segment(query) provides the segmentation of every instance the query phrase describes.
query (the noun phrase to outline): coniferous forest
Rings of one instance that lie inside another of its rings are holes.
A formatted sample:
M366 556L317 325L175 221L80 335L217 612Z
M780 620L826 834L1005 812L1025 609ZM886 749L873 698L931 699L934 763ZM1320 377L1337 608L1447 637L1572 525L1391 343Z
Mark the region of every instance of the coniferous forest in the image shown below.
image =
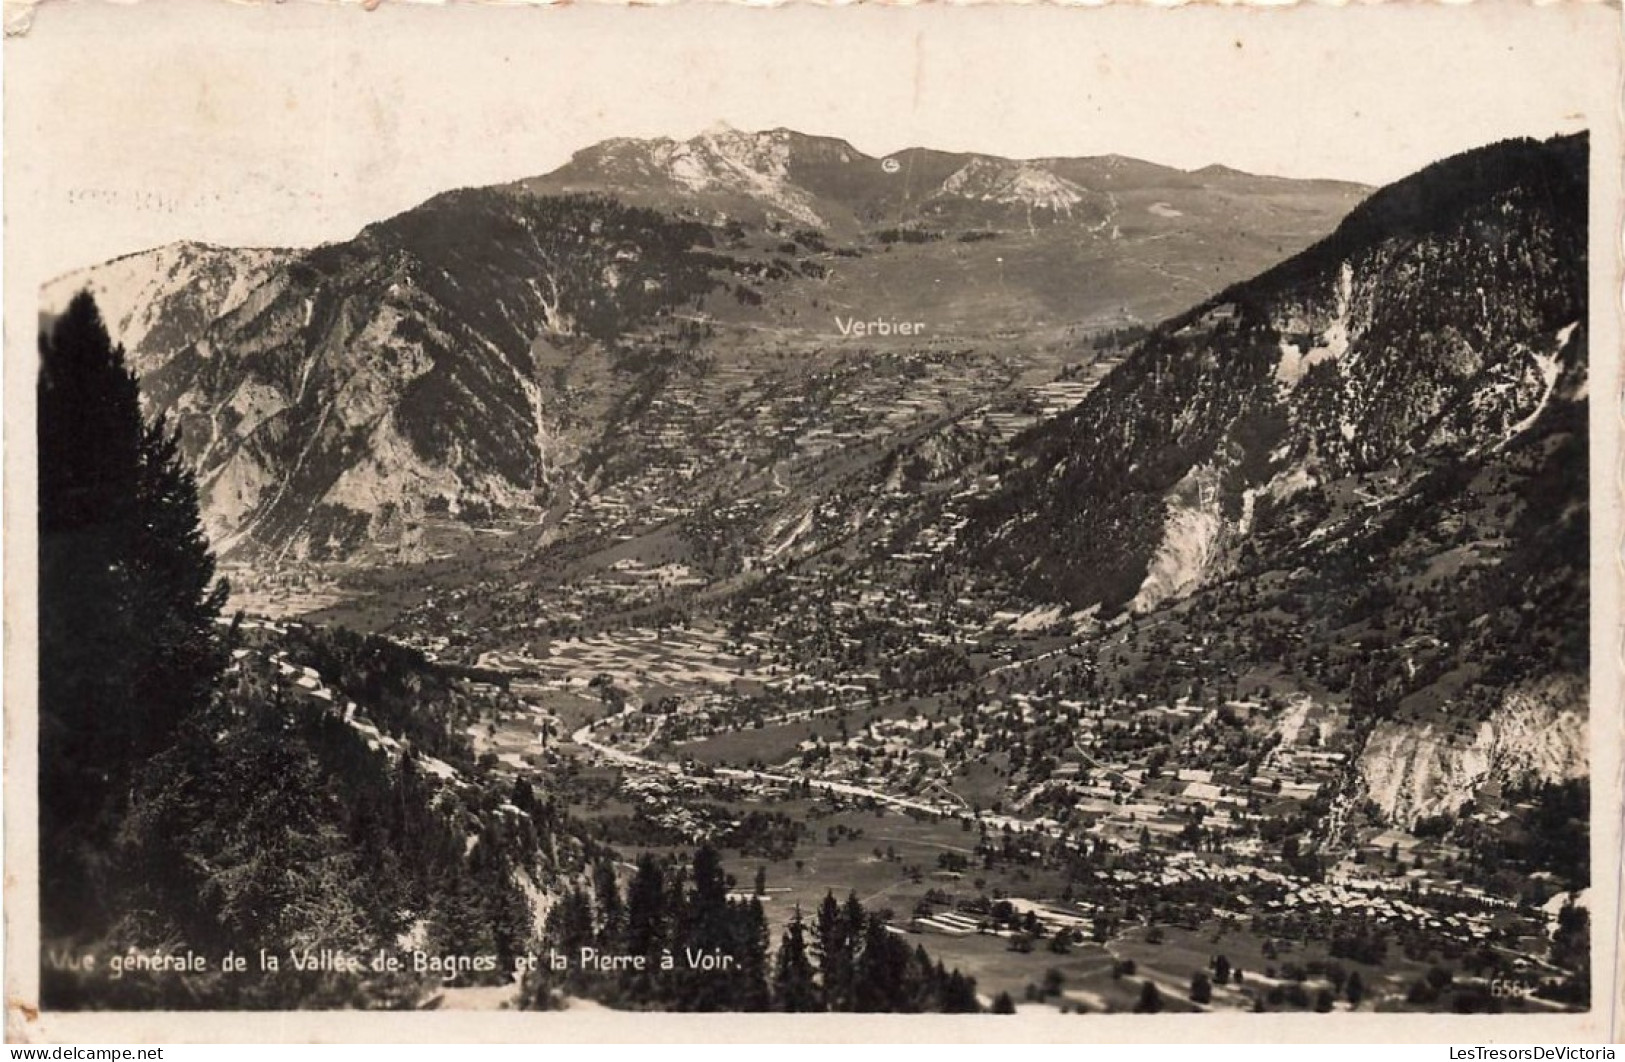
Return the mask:
M425 988L408 977L356 978L328 970L300 970L288 957L312 950L391 948L414 928L424 947L510 956L529 942L529 912L511 880L515 866L535 864L540 835L552 839L555 814L528 792L442 791L418 767L416 745L444 753L443 705L428 705L398 757L380 755L333 711L296 698L284 672L234 624L218 623L224 593L199 527L195 484L177 458L174 437L163 420L143 423L137 385L88 296L80 296L40 343L40 837L44 1000L50 1006L270 1007L411 1004ZM427 671L416 653L392 657L373 639L369 654L356 647L344 662L350 672L381 685L423 687ZM181 975L113 976L106 957L130 953L204 956L210 969ZM263 951L283 958L277 970L232 977L217 967L224 956ZM509 799L525 806L524 828L507 828L483 809ZM566 846L548 849L566 867L575 856Z
M702 847L689 870L642 858L623 898L607 850L534 784L481 773L465 732L484 706L458 671L434 665L418 650L337 628L260 625L221 616L227 590L200 527L196 485L165 418L143 418L138 381L85 293L40 337L40 874L43 1002L50 1008L278 1009L294 1007L412 1007L433 1003L444 988L512 983L541 946L653 956L674 950L686 971L617 978L531 976L521 1002L552 1008L568 993L622 1006L696 1010L978 1010L973 982L910 950L855 901L820 911L813 942L797 920L772 955L760 904L733 900L717 851ZM324 697L309 697L310 673L332 682ZM172 964L118 968L110 958ZM562 895L540 926L551 893Z
M46 1008L374 1008L959 1013L1127 1013L1586 1010L1592 1006L1592 811L1593 662L1588 137L1509 141L1458 153L1380 190L1112 160L920 154L910 218L883 161L837 140L783 130L605 142L547 178L441 195L340 243L285 250L169 245L64 276L44 290L38 386L41 977Z
M843 904L827 893L810 924L796 909L772 958L761 897L739 895L713 847L701 846L689 867L644 854L623 891L610 864L596 865L589 884L568 891L547 918L543 941L565 970L540 969L527 985L530 1004L545 1008L565 994L589 995L615 1005L685 1011L883 1012L890 1013L978 1013L975 980L933 961L922 946L911 947L890 929L886 917L866 910L853 893ZM621 965L610 980L602 976L604 964Z

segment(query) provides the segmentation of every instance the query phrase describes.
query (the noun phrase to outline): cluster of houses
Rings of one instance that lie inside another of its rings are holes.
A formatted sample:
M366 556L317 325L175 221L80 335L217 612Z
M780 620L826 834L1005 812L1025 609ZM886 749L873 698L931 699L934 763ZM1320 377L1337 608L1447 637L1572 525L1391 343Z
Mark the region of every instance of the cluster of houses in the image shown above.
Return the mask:
M728 772L746 799L767 803L786 794L785 777L907 797L915 806L946 818L967 818L979 824L984 834L1005 831L1030 840L1031 856L1040 857L1046 840L1076 847L1079 836L1110 836L1122 847L1135 850L1144 834L1166 834L1190 822L1193 809L1205 808L1204 825L1217 828L1249 815L1248 801L1266 793L1272 800L1292 800L1270 786L1263 793L1251 788L1258 781L1231 777L1235 789L1210 769L1184 768L1148 777L1143 768L1072 761L1054 772L1063 778L1083 768L1101 781L1080 784L1095 800L1078 804L1100 813L1097 818L1059 822L1045 816L974 809L947 784L954 772L942 755L942 739L955 727L918 716L874 719L844 738L803 741L799 763L769 769L770 773ZM1162 843L1141 852L1148 860L1097 872L1109 887L1156 893L1193 883L1213 883L1227 900L1213 915L1242 923L1256 916L1304 916L1329 919L1363 915L1378 923L1468 945L1489 941L1493 932L1530 912L1472 886L1417 869L1386 877L1364 866L1344 864L1315 881L1289 871L1273 847L1239 838L1200 852ZM677 791L705 784L705 780L652 772L630 774L626 787L646 801L650 818L692 837L710 836L720 825L686 808ZM1012 898L1020 914L1031 912L1046 933L1085 930L1096 909L1090 902L1048 903ZM960 935L991 931L986 919L960 910L917 914L908 927L916 931ZM1336 768L1335 754L1315 753L1304 760L1303 770ZM645 731L633 725L623 737L631 744ZM1367 839L1367 847L1379 849L1387 834Z
M1332 783L1343 768L1344 753L1277 747L1258 773L1188 766L1162 771L1149 770L1139 755L1113 757L1102 752L1098 736L1147 713L1174 720L1178 727L1167 732L1187 738L1209 724L1217 709L1180 701L1168 706L1148 706L1138 698L1098 704L1013 692L978 705L976 731L969 735L959 725L935 724L921 716L874 720L841 739L805 740L798 751L820 777L896 787L923 798L951 793L956 771L967 761L988 761L1042 725L1063 718L1073 745L1060 749L1046 775L1025 774L1025 784L1012 777L1009 804L1013 812L1063 803L1071 810L1070 822L1133 845L1143 836L1164 837L1179 834L1198 821L1207 835L1219 838L1250 836L1265 814L1279 811L1283 802L1304 802ZM1057 819L1028 812L1010 823L1058 835L1065 831ZM950 814L964 811L966 803L943 805Z

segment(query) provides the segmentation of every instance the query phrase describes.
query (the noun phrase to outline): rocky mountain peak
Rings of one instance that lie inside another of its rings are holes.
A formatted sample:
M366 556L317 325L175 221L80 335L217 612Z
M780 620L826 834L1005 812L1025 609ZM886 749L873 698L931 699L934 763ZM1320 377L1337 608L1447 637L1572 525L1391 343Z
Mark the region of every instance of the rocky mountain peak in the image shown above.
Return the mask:
M175 417L201 482L208 525L221 547L346 557L379 528L410 528L431 512L519 509L550 497L600 431L609 439L622 429L615 403L624 389L658 385L659 373L643 374L679 333L686 344L717 325L826 347L838 321L907 312L935 337L1100 319L1157 319L1327 233L1363 189L1274 187L1213 192L1149 163L1115 169L1109 191L1092 160L1023 161L913 148L875 159L843 140L780 128L747 132L721 124L687 138L615 138L581 150L557 172L507 186L450 191L366 228L352 240L301 251L253 251L176 244L79 272L44 292L47 311L89 285L142 376L145 401ZM1218 245L1227 251L1209 278L1171 278L1165 267ZM987 299L987 277L997 275L1001 298ZM1079 281L1119 257L1122 267ZM1282 194L1293 198L1290 212L1273 209Z
M1059 176L1040 162L1015 161L976 156L943 182L938 194L1068 213L1076 206L1095 195L1088 188Z

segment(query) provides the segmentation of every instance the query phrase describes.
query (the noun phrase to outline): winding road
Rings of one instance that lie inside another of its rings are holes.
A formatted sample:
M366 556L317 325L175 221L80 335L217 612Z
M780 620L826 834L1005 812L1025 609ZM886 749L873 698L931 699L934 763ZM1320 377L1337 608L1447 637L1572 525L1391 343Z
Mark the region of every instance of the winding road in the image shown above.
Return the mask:
M845 796L867 799L907 812L918 812L936 816L957 818L971 812L941 803L935 804L851 783L758 770L731 768L715 768L704 774L692 772L679 762L656 760L609 746L595 739L592 732L594 724L589 723L571 734L571 742L611 762L627 768L687 777L702 782L709 778L731 781L756 781L783 784L801 784L813 789ZM1029 832L1057 838L1064 837L1064 831L1030 820L985 812L971 815L978 821L998 830L1008 828L1016 832ZM635 713L638 709L628 709L621 714Z
M785 784L800 783L812 788L854 797L866 798L907 811L916 811L936 815L952 815L952 810L905 797L899 797L877 790L848 783L799 777L772 772L732 768L715 768L705 775L690 772L679 762L655 760L608 746L594 739L592 734L593 724L589 723L571 734L572 742L595 753L606 760L625 767L675 775L685 775L701 781L708 777L732 780L759 781Z

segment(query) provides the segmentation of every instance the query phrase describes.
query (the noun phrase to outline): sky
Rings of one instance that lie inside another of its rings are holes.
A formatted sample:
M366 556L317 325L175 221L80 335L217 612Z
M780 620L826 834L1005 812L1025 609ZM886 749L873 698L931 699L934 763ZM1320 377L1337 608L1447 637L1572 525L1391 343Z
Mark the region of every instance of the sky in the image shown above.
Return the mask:
M39 278L181 238L236 245L304 245L339 239L447 188L498 182L553 170L579 148L612 136L689 136L720 120L742 129L782 127L843 137L871 155L920 146L1022 157L1121 154L1193 169L1216 161L1246 171L1386 183L1446 155L1511 135L1546 136L1591 125L1617 82L1590 59L1614 24L1599 7L1482 4L1251 10L1212 8L750 8L718 5L651 8L385 5L374 12L307 0L260 6L201 0L119 5L92 0L41 9L29 34L6 42L7 259Z

